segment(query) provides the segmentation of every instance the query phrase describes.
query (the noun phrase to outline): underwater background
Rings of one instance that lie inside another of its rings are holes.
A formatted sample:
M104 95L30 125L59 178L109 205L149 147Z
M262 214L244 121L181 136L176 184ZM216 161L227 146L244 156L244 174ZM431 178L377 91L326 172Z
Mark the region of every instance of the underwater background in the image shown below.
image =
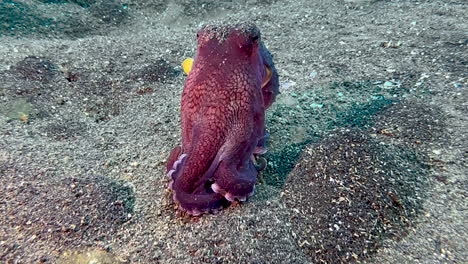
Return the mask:
M258 0L191 1L85 0L0 0L0 263L464 263L468 261L467 221L468 129L467 58L468 6L465 1L304 0L300 1ZM181 63L195 53L197 32L202 25L225 20L252 22L260 29L263 41L273 55L280 79L280 92L275 103L267 110L268 152L264 156L268 164L258 181L255 194L246 203L237 203L218 214L189 217L180 214L167 187L166 160L171 149L180 142L180 100L185 78Z

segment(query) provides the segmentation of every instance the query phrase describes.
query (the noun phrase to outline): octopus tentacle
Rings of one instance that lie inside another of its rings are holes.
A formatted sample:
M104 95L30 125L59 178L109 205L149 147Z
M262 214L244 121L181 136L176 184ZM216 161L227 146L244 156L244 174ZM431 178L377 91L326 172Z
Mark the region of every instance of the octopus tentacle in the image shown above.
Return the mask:
M180 173L184 163L187 157L187 154L183 154L179 156L179 157L173 164L171 169L167 172L167 176L172 180L175 180L177 176L175 175L180 174Z
M244 196L236 196L228 192L222 188L216 183L213 183L211 186L212 190L216 193L218 193L224 196L228 201L233 202L236 200L243 202L247 200L247 198L253 195L255 191L255 186L253 186L253 190L251 192Z
M168 186L168 188L174 191L173 200L179 203L179 208L186 213L193 216L198 216L205 213L216 213L225 206L230 203L221 195L214 192L210 189L203 188L205 182L209 181L209 180L218 166L220 158L222 158L223 150L225 148L221 148L218 152L206 173L199 179L200 187L194 190L193 193L188 193L180 190L176 192L174 188L176 180L182 175L183 169L186 162L190 155L184 153L174 162L172 167L167 174L171 180Z
M253 157L251 158L257 171L259 172L264 170L267 166L267 160L263 157L255 154L251 156Z

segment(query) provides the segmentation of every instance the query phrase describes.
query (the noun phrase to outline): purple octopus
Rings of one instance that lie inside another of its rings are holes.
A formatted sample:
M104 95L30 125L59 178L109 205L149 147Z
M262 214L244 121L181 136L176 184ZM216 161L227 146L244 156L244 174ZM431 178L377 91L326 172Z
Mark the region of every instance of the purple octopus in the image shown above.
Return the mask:
M274 102L279 90L279 79L270 54L262 42L258 28L250 22L232 25L221 24L204 26L197 34L198 44L196 56L183 90L181 106L182 144L173 149L167 161L167 174L171 180L169 187L174 192L173 197L180 209L191 215L198 215L209 212L214 213L236 200L244 201L254 193L258 172L266 166L256 166L256 161L261 160L260 156L266 152L265 110Z

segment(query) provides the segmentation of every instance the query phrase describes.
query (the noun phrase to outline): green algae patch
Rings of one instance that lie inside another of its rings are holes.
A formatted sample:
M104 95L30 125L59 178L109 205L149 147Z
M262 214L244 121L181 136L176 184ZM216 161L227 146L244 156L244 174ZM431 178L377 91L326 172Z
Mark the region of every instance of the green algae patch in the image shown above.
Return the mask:
M305 146L318 140L337 128L369 128L373 122L373 117L404 96L408 91L399 85L387 90L381 81L363 81L361 82L353 82L333 83L328 87L316 87L299 91L281 94L276 102L267 113L267 128L270 134L269 151L265 156L268 161L268 165L264 173L266 183L279 187L284 184L285 179L294 166Z
M128 263L128 261L102 249L89 249L84 251L75 251L67 252L63 253L61 257L57 260L57 264L121 264Z
M32 109L32 105L24 99L17 99L17 100L9 102L2 104L0 104L0 115L1 115L11 120L19 120L24 121L29 119L27 118L31 115Z

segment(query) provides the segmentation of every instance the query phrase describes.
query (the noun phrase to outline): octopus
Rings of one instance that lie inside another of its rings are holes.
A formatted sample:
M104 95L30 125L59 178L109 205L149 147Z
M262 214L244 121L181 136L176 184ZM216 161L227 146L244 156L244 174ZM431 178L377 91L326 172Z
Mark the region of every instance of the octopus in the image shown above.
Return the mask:
M259 29L255 25L248 23L205 25L197 32L197 49L192 68L185 82L181 102L181 144L172 150L166 164L167 174L170 179L169 187L173 192L173 198L179 205L179 209L190 215L196 216L206 213L216 213L236 201L243 202L254 193L259 171L265 168L267 162L260 156L267 152L266 141L268 137L265 125L265 110L271 106L279 92L279 78L273 62L272 56L263 43Z

